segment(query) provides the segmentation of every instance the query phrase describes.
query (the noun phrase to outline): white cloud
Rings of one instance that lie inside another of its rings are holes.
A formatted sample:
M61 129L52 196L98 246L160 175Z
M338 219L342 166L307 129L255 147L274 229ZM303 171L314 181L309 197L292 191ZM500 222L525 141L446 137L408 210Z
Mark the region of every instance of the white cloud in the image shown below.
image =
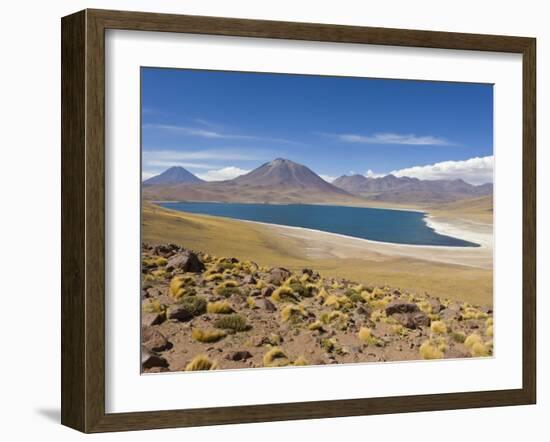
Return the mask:
M253 160L253 161L266 159L267 158L265 154L258 155L259 151L257 150L252 151L236 149L224 149L220 150L212 149L205 149L207 150L193 151L165 150L143 150L143 158L144 162L155 161L166 161L168 162L204 160L239 160L246 161Z
M340 134L332 135L341 141L353 143L374 144L388 144L411 145L453 145L449 141L443 138L429 135L419 136L412 134L380 133L376 133L371 135L347 134Z
M245 174L249 172L249 170L247 170L232 166L228 166L220 169L213 169L203 173L195 174L200 178L206 181L220 181L232 179L238 176Z
M380 174L374 173L370 168L364 175L367 177L372 178L376 178L384 176L384 174Z
M166 169L171 167L178 166L185 168L198 169L211 169L214 165L203 163L190 162L172 161L168 161L150 160L152 161L143 162L147 165L143 167L161 168Z
M430 165L418 166L396 170L389 172L396 176L405 176L428 180L449 179L461 179L475 185L493 182L493 178L494 156L487 156L485 157L475 157L467 160L459 161L446 161L437 163Z
M149 128L165 130L176 131L189 135L191 135L206 138L233 139L254 139L254 137L245 135L239 135L225 134L218 131L201 128L192 127L188 126L174 125L164 124L146 124L142 127Z
M322 174L318 175L324 180L330 183L332 183L336 178L337 177Z
M146 129L149 128L163 130L176 131L188 135L211 139L245 140L266 141L283 143L297 145L304 145L304 143L280 138L268 137L244 134L231 134L218 130L215 125L204 120L199 119L194 121L208 128L178 125L164 124L153 124L149 123L142 126Z

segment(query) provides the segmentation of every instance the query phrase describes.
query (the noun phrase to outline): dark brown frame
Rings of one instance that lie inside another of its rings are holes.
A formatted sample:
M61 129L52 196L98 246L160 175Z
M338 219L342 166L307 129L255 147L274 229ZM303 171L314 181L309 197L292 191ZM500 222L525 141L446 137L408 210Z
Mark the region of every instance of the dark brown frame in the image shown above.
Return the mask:
M85 10L62 18L62 382L62 401L61 420L63 424L84 432L98 432L316 418L529 404L536 402L536 79L536 42L534 38L316 24L100 10ZM105 29L155 31L316 41L517 53L523 56L523 359L523 384L521 389L277 404L109 414L105 413L104 251L105 247L105 163L105 83Z

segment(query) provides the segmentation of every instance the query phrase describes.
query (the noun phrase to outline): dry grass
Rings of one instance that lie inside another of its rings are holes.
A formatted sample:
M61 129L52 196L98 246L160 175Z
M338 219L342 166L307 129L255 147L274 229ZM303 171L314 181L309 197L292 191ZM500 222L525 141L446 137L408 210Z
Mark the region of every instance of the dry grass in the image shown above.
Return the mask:
M172 278L169 288L169 292L171 297L176 300L180 300L185 297L194 295L196 293L193 287L195 285L195 281L192 276L179 275Z
M256 308L256 302L254 298L250 296L249 295L246 299L246 301L248 308L252 309Z
M142 304L142 310L147 313L161 313L165 311L166 307L159 302L158 300L154 299L146 299Z
M475 334L475 333L468 336L464 342L465 347L469 350L470 354L475 357L483 357L491 355L491 346L486 343L484 343L482 338L479 334Z
M297 366L306 366L310 364L304 356L299 356L297 359L296 358L292 364L292 365Z
M347 297L345 296L329 295L326 299L324 303L325 306L337 309L349 308L349 307L353 306L353 302Z
M207 312L213 314L229 314L234 312L234 311L230 304L226 301L220 301L216 302L209 302L207 305Z
M271 296L272 300L279 303L284 302L299 302L294 293L293 289L289 286L283 285L274 291Z
M430 341L425 341L420 347L419 351L422 358L427 360L434 359L440 359L444 357L444 352L436 345Z
M292 304L284 306L281 310L281 318L283 322L288 322L295 323L299 322L304 319L306 315L305 311L303 307Z
M358 338L363 342L368 345L379 345L382 343L381 342L377 337L373 336L371 329L362 326L357 334Z
M222 339L226 336L225 332L221 330L213 330L193 329L191 335L194 340L204 343L211 343L216 342Z
M317 320L309 324L307 328L312 331L321 330L323 330L323 323L319 320Z
M199 371L212 370L217 369L218 365L215 361L211 361L206 355L198 355L189 362L185 367L185 371Z
M266 367L279 367L286 366L290 364L290 360L289 359L282 349L278 347L274 347L267 352L263 357L263 365Z
M348 320L348 315L339 311L333 311L329 312L325 312L321 315L320 319L323 324L330 325L338 328L344 330L347 328Z
M430 327L432 333L437 334L447 334L447 328L446 324L442 321L432 321Z

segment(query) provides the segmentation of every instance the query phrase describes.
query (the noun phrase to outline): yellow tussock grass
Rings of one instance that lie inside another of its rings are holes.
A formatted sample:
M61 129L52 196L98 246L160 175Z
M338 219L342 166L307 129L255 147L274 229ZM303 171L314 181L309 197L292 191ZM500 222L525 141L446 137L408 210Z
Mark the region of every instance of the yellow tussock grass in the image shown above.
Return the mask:
M436 359L442 359L444 356L444 352L430 341L425 341L420 347L419 351L422 358L427 360Z
M217 368L217 364L215 361L211 361L206 355L198 355L189 362L185 367L185 371L194 371L213 370Z
M446 334L447 332L447 328L446 324L442 321L432 321L431 324L430 328L433 333L438 334Z
M285 366L290 364L290 361L284 352L280 347L274 347L267 352L263 357L263 365L266 367L280 367Z
M304 311L303 307L292 304L287 305L281 309L281 319L285 322L297 322L303 319L305 315L305 311Z
M225 332L221 330L214 330L192 329L192 338L197 341L204 343L211 343L216 342L220 340L226 336Z
M170 295L174 300L179 300L185 296L194 294L196 292L191 288L195 283L193 277L184 275L178 275L173 277L170 283L169 290Z
M293 293L293 291L290 287L283 285L275 290L271 295L271 299L276 302L293 302L297 301Z
M293 363L292 365L297 366L305 366L309 365L308 361L307 360L304 356L299 356Z
M323 328L323 324L321 321L317 320L308 325L308 329L312 331L318 330L322 330Z
M226 301L219 301L215 302L209 302L207 305L207 312L213 314L226 314L233 313L234 311L230 304Z

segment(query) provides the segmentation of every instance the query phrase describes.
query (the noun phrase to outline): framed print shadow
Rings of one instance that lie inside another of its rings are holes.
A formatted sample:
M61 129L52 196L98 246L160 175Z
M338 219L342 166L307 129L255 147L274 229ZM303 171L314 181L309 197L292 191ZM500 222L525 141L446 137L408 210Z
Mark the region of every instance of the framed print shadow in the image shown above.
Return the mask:
M534 38L84 9L62 19L62 423L85 433L530 404L536 401L536 271L535 42Z

